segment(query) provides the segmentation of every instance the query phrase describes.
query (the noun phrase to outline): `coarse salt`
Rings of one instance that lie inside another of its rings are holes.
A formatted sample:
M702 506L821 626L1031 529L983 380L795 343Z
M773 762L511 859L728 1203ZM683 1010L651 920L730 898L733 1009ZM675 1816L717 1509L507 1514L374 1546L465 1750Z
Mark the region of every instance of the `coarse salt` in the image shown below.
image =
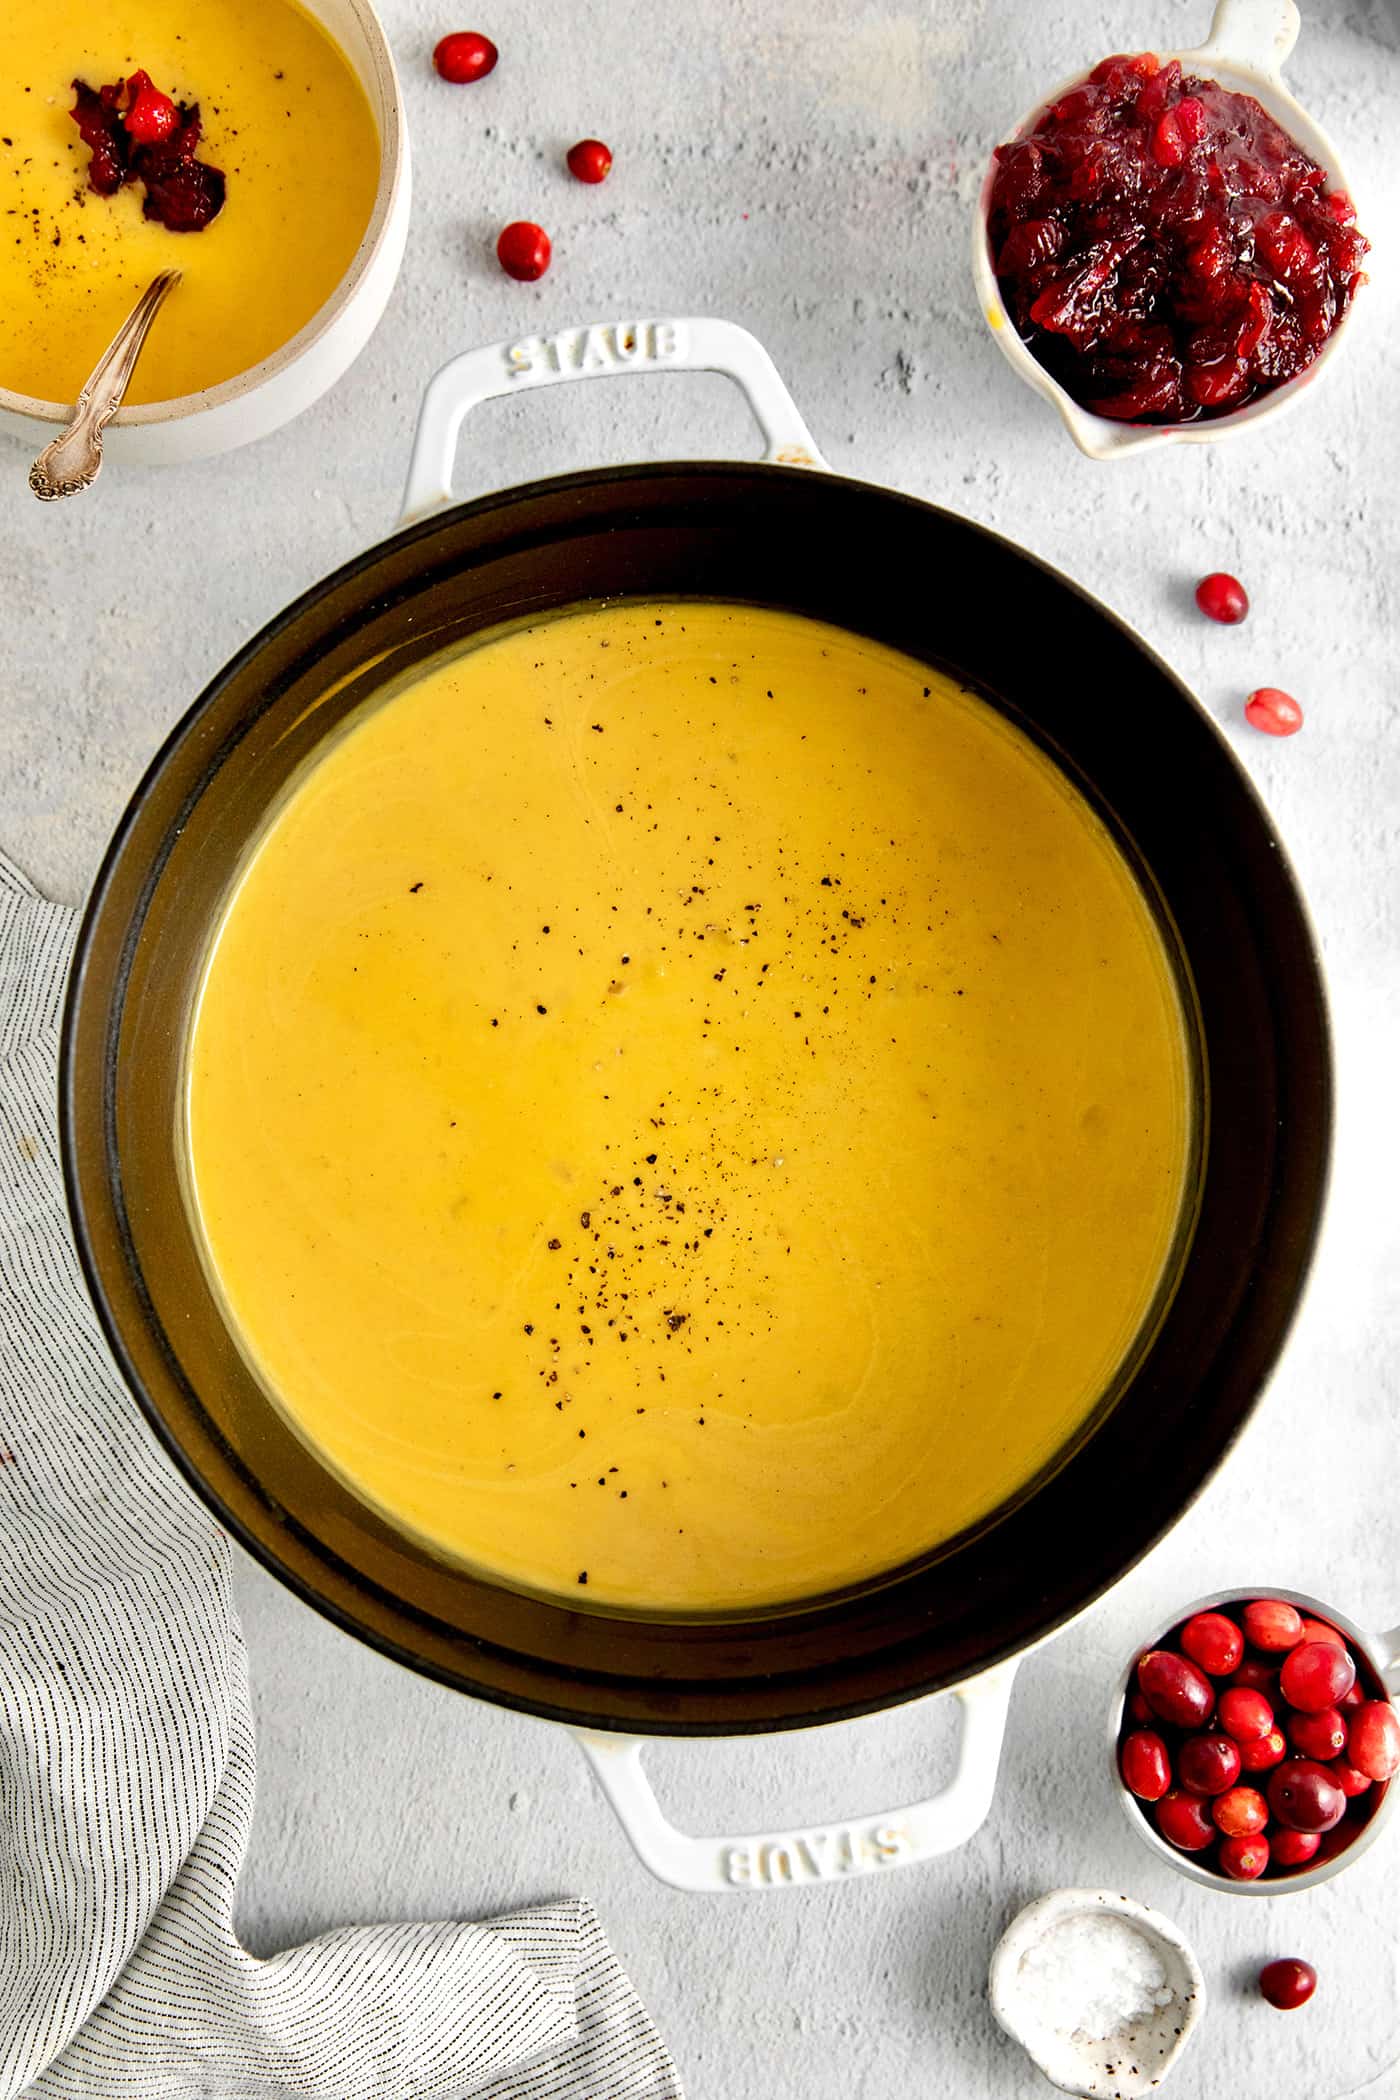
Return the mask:
M1166 1980L1166 1970L1152 1942L1129 1921L1110 1915L1079 1914L1066 1917L1031 1944L1018 1965L1018 1981L1027 2006L1045 2027L1069 2037L1103 2040L1130 2031L1159 2013L1176 1995Z

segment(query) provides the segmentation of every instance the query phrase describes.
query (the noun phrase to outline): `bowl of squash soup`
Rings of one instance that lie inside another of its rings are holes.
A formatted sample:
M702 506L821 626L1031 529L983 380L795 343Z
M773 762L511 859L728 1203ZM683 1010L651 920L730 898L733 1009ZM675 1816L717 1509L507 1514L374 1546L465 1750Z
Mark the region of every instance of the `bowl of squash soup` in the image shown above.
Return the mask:
M397 1658L467 1692L578 1726L623 1813L639 1782L624 1734L722 1734L804 1725L959 1687L985 1771L959 1811L961 1835L986 1811L999 1737L973 1692L1009 1684L1008 1663L1091 1603L1182 1513L1239 1432L1286 1334L1309 1263L1326 1176L1331 1078L1322 984L1302 903L1273 827L1222 737L1165 665L1103 607L1013 544L943 509L829 473L771 416L769 461L600 468L432 509L289 606L197 699L135 792L86 911L65 1017L61 1110L72 1216L94 1303L130 1386L180 1466L249 1549L320 1610ZM958 1818L925 1805L836 1847L785 1840L781 1856L866 1866L944 1848ZM468 393L573 375L516 347L465 359L435 384L450 451ZM666 345L744 377L761 354L742 331L703 322L618 326L617 344ZM743 1849L662 1857L650 1862L688 1887L762 1880Z
M15 236L0 246L0 426L33 445L66 423L86 378L146 284L163 269L181 276L150 334L124 403L104 437L109 456L142 463L164 463L225 450L271 431L308 406L343 374L373 332L392 292L405 244L411 195L408 144L391 51L368 0L204 0L192 11L169 0L123 0L85 11L12 0L5 29L6 70L0 86L0 179Z

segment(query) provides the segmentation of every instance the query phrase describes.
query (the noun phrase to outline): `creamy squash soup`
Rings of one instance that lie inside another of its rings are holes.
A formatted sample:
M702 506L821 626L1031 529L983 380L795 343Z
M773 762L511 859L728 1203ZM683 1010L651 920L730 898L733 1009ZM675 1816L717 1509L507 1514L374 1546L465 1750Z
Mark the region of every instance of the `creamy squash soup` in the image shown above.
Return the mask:
M70 402L142 289L159 270L175 267L183 276L147 342L128 397L135 404L163 401L231 379L279 349L321 308L343 277L369 224L379 173L379 137L373 113L350 63L316 22L289 0L110 0L80 8L45 0L6 0L0 18L0 386L51 401ZM189 211L189 169L196 156L219 179L209 224ZM181 135L169 108L197 113L195 141L183 170L174 155ZM108 172L102 162L107 145L138 165ZM80 128L73 111L85 94L94 119ZM101 137L104 88L111 124Z
M517 1586L635 1609L734 1609L824 1593L925 1555L1006 1505L1063 1456L1112 1388L1161 1295L1189 1179L1192 1115L1187 1034L1175 978L1147 901L1103 824L1047 756L990 706L901 654L793 615L721 604L629 602L494 634L375 703L296 782L251 855L213 942L189 1042L187 1107L192 1200L231 1322L265 1388L309 1443L371 1504L437 1550Z

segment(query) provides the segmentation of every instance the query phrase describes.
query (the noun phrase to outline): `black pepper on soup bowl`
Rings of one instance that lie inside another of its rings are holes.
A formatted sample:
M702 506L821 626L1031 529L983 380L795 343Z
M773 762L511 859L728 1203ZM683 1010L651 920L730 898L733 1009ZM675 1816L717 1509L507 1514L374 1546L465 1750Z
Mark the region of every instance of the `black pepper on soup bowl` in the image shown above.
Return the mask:
M1111 1784L1138 1836L1177 1871L1206 1887L1255 1897L1292 1893L1332 1878L1369 1850L1394 1813L1400 1729L1392 1700L1400 1689L1400 1627L1372 1634L1315 1596L1276 1586L1218 1591L1187 1606L1133 1652L1108 1708Z
M177 1464L247 1549L308 1602L388 1655L464 1692L574 1727L645 1863L679 1887L721 1889L842 1878L932 1856L970 1837L990 1807L1015 1660L1090 1606L1179 1518L1240 1432L1286 1337L1309 1266L1325 1189L1331 1118L1331 1060L1319 967L1301 900L1273 827L1221 735L1163 663L1104 607L1018 547L945 510L827 472L769 359L745 331L711 319L606 324L460 357L428 389L409 479L408 525L301 597L252 640L190 708L149 767L108 850L81 927L63 1027L60 1124L73 1225L95 1307L131 1389ZM1032 738L1097 811L1138 876L1177 976L1196 1094L1191 1185L1164 1280L1120 1371L1076 1440L991 1520L879 1578L772 1608L714 1612L624 1610L585 1590L565 1601L449 1561L380 1513L300 1436L254 1374L208 1276L186 1197L182 1093L193 996L232 884L289 782L369 697L471 636L578 605L662 597L805 613L950 674ZM640 1767L642 1738L754 1734L842 1720L950 1689L961 1701L962 1741L954 1780L932 1800L831 1825L741 1838L683 1836L667 1823ZM745 387L767 441L764 463L687 462L571 473L457 505L450 500L454 447L465 410L485 396L650 367L718 369Z

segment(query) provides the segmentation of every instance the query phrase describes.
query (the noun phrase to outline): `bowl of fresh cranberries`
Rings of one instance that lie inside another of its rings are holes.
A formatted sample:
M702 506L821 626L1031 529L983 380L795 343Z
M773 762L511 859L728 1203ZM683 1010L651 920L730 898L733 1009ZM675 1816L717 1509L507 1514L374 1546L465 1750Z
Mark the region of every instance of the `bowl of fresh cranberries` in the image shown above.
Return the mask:
M974 270L979 302L994 339L1018 373L1057 409L1076 443L1092 457L1108 458L1172 442L1211 442L1254 426L1290 406L1335 361L1350 328L1368 249L1335 147L1286 89L1280 72L1300 27L1295 0L1220 0L1207 42L1191 52L1112 55L1057 90L997 147L983 185L974 228Z
M1400 1681L1400 1630L1374 1637L1319 1600L1287 1589L1259 1589L1220 1593L1189 1607L1132 1658L1110 1709L1111 1751L1114 1786L1138 1835L1181 1872L1206 1885L1239 1893L1278 1894L1313 1885L1343 1869L1375 1840L1392 1812L1400 1761L1400 1722L1390 1692Z

